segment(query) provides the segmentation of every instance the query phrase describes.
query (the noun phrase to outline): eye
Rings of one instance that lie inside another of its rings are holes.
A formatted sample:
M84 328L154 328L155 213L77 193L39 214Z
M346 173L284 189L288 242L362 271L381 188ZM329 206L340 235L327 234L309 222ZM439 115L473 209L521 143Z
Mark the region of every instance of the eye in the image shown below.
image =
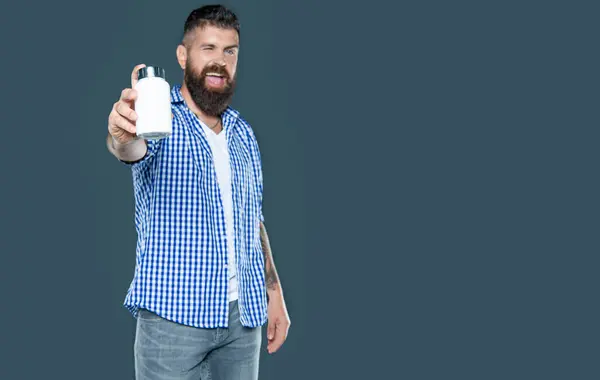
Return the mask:
M234 55L235 54L235 50L233 49L228 49L227 48L226 53L230 55Z

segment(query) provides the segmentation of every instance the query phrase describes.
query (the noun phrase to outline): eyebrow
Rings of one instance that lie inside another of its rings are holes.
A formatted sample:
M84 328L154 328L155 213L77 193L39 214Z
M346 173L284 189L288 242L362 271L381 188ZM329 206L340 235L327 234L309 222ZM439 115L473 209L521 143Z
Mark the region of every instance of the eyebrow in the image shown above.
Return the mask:
M205 43L200 45L202 47L210 47L215 48L216 46L216 45L208 43ZM235 44L233 45L227 46L223 49L239 48L239 45Z

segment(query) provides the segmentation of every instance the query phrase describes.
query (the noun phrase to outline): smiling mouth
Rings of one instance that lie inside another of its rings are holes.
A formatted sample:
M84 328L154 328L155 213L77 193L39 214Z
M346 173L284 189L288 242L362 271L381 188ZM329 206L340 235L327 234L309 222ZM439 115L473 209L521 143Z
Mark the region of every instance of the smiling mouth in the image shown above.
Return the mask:
M206 81L209 86L216 87L223 87L225 84L225 78L223 74L216 73L212 72L210 72L206 74Z

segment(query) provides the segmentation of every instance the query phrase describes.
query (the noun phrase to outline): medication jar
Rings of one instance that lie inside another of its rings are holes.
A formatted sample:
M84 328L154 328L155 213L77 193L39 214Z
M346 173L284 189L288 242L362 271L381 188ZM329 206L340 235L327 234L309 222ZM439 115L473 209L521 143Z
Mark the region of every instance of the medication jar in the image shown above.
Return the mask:
M170 96L170 86L166 79L165 70L157 66L148 66L137 70L138 80L135 86L137 93L137 98L135 102L135 110L137 114L136 127L136 133L138 137L145 139L161 139L171 135L172 131L171 103Z

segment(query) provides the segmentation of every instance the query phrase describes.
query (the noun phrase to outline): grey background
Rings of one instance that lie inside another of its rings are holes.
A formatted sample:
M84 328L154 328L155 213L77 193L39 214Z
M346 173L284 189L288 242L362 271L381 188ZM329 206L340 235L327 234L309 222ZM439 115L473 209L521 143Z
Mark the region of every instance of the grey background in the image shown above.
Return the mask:
M597 118L598 100L597 8L590 2L414 2L410 4L385 2L308 1L229 1L243 22L238 92L234 104L256 130L264 160L266 221L292 321L289 339L277 355L261 357L261 379L598 379L598 239ZM133 274L135 240L131 173L105 152L106 118L136 63L163 65L172 84L182 81L174 53L187 14L202 2L130 1L83 2L63 0L3 3L0 10L2 97L0 285L0 379L132 379L134 320L121 305Z

